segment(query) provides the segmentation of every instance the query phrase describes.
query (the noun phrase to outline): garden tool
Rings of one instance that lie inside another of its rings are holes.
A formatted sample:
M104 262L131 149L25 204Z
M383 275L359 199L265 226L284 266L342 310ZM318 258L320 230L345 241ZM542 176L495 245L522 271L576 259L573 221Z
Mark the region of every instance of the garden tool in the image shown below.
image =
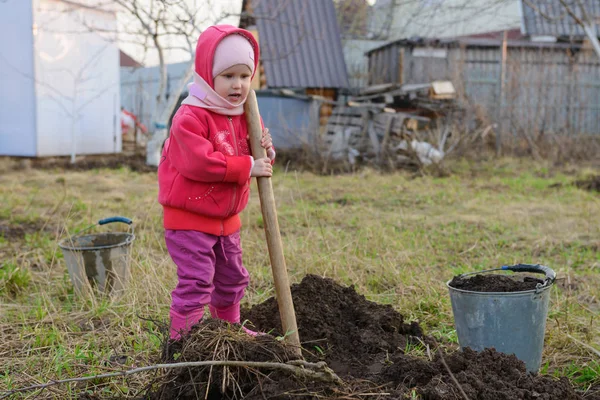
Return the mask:
M286 340L293 345L298 356L301 356L301 349L295 313L291 293L277 216L271 177L257 177L257 183L268 249L272 270L276 295L283 329ZM252 154L255 159L267 157L266 151L261 145L262 129L257 99L254 90L250 90L245 103L245 113L248 129Z

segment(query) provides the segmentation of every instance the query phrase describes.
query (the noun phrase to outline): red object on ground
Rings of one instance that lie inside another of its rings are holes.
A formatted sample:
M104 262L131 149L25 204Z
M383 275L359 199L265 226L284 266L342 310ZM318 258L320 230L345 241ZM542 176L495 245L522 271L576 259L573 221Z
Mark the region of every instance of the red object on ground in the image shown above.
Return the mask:
M128 132L138 126L143 134L147 134L148 131L145 125L139 122L136 115L124 109L121 109L121 123L122 133L124 136Z

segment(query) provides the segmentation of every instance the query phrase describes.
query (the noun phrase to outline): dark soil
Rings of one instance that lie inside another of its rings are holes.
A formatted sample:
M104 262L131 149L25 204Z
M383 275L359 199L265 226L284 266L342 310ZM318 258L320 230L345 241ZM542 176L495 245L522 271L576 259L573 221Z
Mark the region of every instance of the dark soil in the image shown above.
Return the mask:
M23 239L28 234L34 234L40 232L55 232L55 227L48 225L40 220L32 222L15 222L3 219L0 218L0 237L2 237L8 241L19 240Z
M403 317L389 306L376 304L367 300L351 287L342 287L331 280L309 275L300 284L291 286L300 337L305 349L304 358L310 362L325 361L343 381L342 383L324 382L302 378L284 371L270 368L211 367L207 366L169 370L158 390L146 397L150 399L204 399L238 398L251 399L411 399L416 395L425 400L487 400L576 400L583 399L566 378L558 379L528 374L523 363L514 356L505 355L489 349L479 353L469 349L446 353L432 339L425 336L417 323L406 323ZM288 347L274 336L281 332L280 319L274 299L270 299L245 311L242 317L252 320L256 328L273 334L251 339L238 329L209 319L200 324L179 342L165 344L162 362L212 360L233 360L287 362L296 358ZM414 352L407 354L406 349L419 347L423 351L422 356L416 356ZM584 399L600 400L592 396Z
M600 175L595 175L597 176L591 176L588 178L576 181L575 184L578 187L585 190L592 191L600 192Z
M70 157L50 157L28 158L14 158L13 169L17 170L33 168L34 169L60 169L82 171L101 168L114 169L127 168L137 172L156 172L158 168L146 165L145 155L141 154L131 154L118 153L114 154L93 155L77 156L75 163L70 163Z
M402 315L397 312L389 305L380 305L366 300L364 296L358 294L353 287L343 287L333 281L308 274L299 285L292 286L292 293L298 328L303 346L307 350L306 359L322 359L340 374L347 376L363 376L365 368L373 370L381 369L381 362L387 354L396 352L398 348L404 349L409 344L417 344L424 335L418 323L406 324ZM260 330L266 332L273 330L275 334L281 335L281 322L276 300L272 298L243 313L242 317L249 320Z
M455 276L449 284L453 288L477 292L516 292L536 289L537 284L543 284L544 280L528 276L512 276L492 274L479 274L466 277L459 276Z

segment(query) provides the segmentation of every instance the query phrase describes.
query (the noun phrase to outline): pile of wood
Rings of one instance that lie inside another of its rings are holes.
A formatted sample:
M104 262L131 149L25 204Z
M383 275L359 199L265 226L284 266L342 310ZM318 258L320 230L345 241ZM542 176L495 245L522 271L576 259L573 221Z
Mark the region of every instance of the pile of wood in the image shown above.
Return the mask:
M335 160L342 160L354 164L358 162L380 164L414 163L423 164L438 162L443 158L443 149L436 148L420 140L418 133L439 126L445 115L456 110L456 106L454 90L450 82L436 82L428 84L408 85L380 85L368 88L344 105L333 107L324 130L324 138L328 157Z

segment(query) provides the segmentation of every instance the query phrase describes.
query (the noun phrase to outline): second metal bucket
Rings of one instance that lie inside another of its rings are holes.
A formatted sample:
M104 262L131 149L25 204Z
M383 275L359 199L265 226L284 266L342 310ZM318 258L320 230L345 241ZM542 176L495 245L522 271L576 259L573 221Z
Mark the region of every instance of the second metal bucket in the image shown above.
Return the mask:
M525 363L527 371L537 373L541 364L546 322L550 296L550 290L555 278L555 273L550 268L539 265L519 264L514 266L505 266L498 269L519 272L525 272L546 273L546 280L535 289L517 292L477 292L458 289L450 286L450 281L446 282L449 289L456 330L461 349L467 347L477 351L481 351L486 348L494 348L501 353L512 354Z
M59 243L67 266L68 272L77 293L87 292L91 289L102 294L116 294L125 289L130 273L129 269L130 259L130 247L135 237L132 231L128 232L110 232L82 235L66 239ZM132 221L124 217L112 217L98 221L98 225L103 225L114 222L123 222L131 226Z

